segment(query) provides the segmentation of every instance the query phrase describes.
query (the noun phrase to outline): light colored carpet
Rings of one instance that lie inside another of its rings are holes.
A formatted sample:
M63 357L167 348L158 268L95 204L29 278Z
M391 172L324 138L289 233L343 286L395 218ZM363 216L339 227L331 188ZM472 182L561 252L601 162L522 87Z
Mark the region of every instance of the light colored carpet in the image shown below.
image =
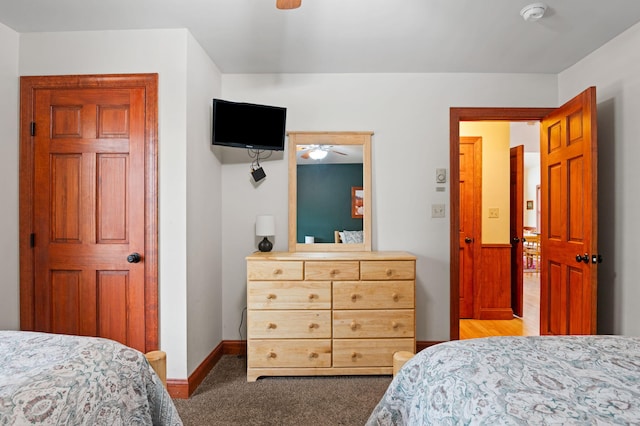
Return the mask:
M342 376L320 377L273 377L261 378L249 384L246 380L246 369L245 358L226 354L216 365L191 397L187 400L175 400L175 404L185 425L319 425L363 425L392 380L392 376Z

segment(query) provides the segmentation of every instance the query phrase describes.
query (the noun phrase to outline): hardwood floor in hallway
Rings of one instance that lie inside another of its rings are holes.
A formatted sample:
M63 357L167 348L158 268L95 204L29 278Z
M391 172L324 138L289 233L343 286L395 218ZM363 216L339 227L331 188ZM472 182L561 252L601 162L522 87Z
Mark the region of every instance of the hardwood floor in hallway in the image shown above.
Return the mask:
M486 320L460 319L460 339L466 339L493 336L535 336L539 335L540 323L539 325L540 313L540 274L536 272L525 272L523 275L523 289L524 293L523 316L522 318L515 317L511 320Z

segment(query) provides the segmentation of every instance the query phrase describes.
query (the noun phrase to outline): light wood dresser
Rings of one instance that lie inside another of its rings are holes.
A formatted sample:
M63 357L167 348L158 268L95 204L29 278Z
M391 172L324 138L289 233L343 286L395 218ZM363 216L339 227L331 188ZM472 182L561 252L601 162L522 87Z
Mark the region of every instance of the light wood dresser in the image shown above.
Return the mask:
M397 351L415 351L415 256L404 252L374 252L281 252L255 253L247 257L247 381L254 381L261 376L341 375L392 374L393 353Z

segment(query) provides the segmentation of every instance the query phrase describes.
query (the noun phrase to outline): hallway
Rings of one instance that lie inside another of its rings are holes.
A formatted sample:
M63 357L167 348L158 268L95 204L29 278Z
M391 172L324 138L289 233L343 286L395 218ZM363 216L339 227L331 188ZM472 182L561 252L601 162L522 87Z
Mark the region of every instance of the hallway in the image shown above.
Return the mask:
M539 323L540 315L539 311L540 299L540 274L536 272L524 272L523 277L524 301L522 318L515 317L511 320L484 320L460 319L460 339L467 339L492 336L535 336L539 335Z

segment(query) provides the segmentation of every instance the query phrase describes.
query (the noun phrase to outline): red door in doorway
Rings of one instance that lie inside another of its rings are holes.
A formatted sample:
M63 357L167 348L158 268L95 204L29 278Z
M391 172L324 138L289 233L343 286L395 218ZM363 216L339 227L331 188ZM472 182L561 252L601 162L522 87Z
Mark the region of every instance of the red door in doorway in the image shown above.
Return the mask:
M143 352L158 348L157 292L156 147L157 75L132 75L128 76L83 76L23 77L21 81L22 121L29 131L23 131L21 169L21 329L26 330L105 337L118 341Z
M523 247L522 243L523 233L523 204L524 200L523 196L524 188L524 146L521 145L510 149L510 226L511 248L511 305L514 315L521 317L523 316Z
M459 300L460 318L474 318L475 314L476 263L477 251L475 247L480 234L481 190L482 144L482 139L477 137L462 137L460 141L460 172L459 176L460 208L458 209L460 217L459 241L460 277L460 296Z
M541 239L541 320L541 334L595 334L597 330L596 318L597 300L597 266L599 261L597 247L597 150L596 89L592 86L544 118L541 127L541 204L542 216Z

